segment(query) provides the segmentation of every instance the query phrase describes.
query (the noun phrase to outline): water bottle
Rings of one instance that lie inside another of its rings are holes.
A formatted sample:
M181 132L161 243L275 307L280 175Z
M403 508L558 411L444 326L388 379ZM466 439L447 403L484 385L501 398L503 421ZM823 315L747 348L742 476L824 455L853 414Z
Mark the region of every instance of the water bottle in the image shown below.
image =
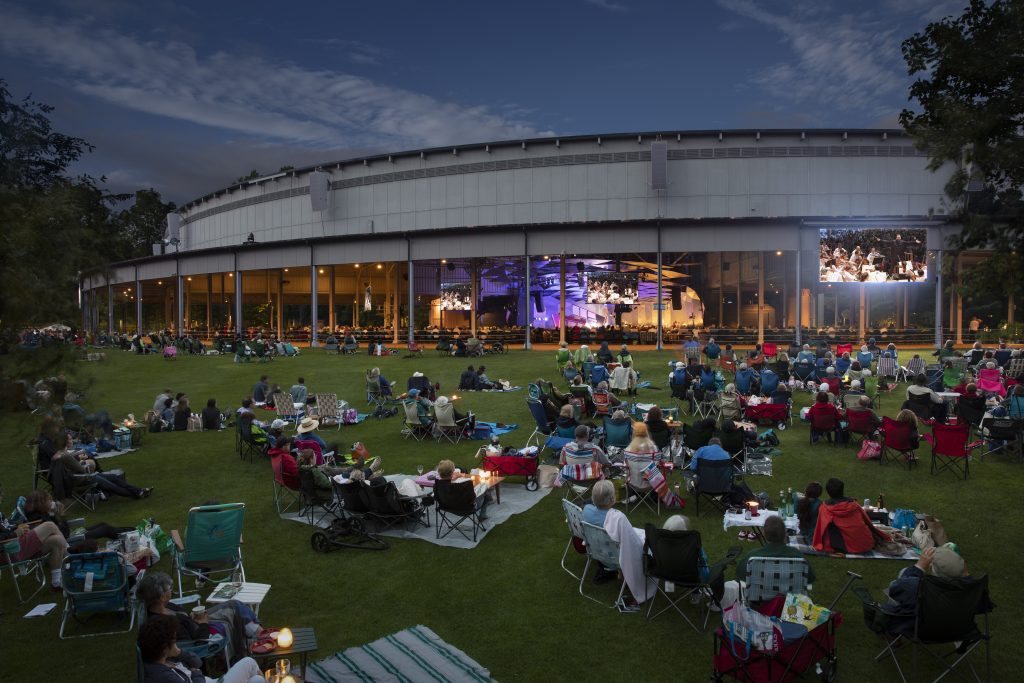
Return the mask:
M793 498L793 492L792 487L789 487L787 491L786 506L787 512L787 516L793 516L795 513Z
M780 517L784 520L787 518L788 510L784 497L784 492L780 489L779 496L779 513Z

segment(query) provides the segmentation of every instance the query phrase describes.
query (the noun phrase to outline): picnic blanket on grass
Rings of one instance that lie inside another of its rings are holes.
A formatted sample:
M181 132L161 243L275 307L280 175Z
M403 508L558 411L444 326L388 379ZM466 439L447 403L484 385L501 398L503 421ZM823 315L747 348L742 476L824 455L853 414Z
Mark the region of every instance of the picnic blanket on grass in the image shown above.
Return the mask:
M492 681L490 671L472 659L464 652L447 643L428 627L417 625L361 646L351 648L309 665L305 680L311 683L356 683L410 681L433 681L439 683L460 683L467 682L484 683Z
M138 450L138 449L132 448L122 450L115 450L99 453L90 454L90 457L94 459L102 459L120 456Z
M644 389L651 388L652 384L650 381L644 381L638 382L635 388L638 389Z
M513 386L507 389L498 388L490 389L482 389L462 390L466 392L483 393L501 393L514 392L522 389L522 386Z
M897 556L887 555L874 551L867 553L848 553L842 554L836 553L832 553L816 550L813 546L798 542L796 538L791 538L789 544L797 549L803 554L810 555L832 557L840 557L844 559L867 559L890 560L900 560L916 562L919 558L919 553L913 548L908 547L905 551L903 555Z
M474 548L490 533L498 526L515 515L529 510L553 490L549 488L542 488L537 491L527 491L522 484L523 479L512 476L502 484L500 505L493 497L486 510L487 517L484 523L484 530L478 532L476 542L466 539L457 532L452 532L440 540L436 538L435 518L433 508L428 509L431 527L410 524L385 530L377 530L375 524L369 523L370 531L385 536L410 539L418 539L441 546L468 549ZM282 519L309 524L309 514L295 513L280 514ZM417 475L394 474L385 476L386 480L398 483L407 478L417 480ZM328 527L331 521L326 519L319 522L318 526L322 528ZM431 488L424 488L425 492L429 493ZM465 525L468 531L468 521Z
M489 427L491 431L491 436L501 436L517 429L517 424L506 424L500 428L496 422L489 422L478 420L476 422L477 428L484 427ZM473 438L477 438L475 435Z

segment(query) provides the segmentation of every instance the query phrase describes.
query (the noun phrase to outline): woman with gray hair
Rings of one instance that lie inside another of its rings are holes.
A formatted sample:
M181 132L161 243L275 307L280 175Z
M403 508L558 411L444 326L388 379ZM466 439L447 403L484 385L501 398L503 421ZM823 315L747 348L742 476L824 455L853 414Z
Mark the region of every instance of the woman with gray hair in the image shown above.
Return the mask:
M177 621L176 640L198 640L207 639L216 632L227 638L234 647L244 648L247 638L255 636L260 630L258 618L248 606L235 600L229 600L211 607L200 614L186 612L182 607L171 602L173 581L168 574L157 571L147 571L137 584L136 595L144 605L147 615L164 615L174 617Z
M619 545L619 568L633 598L632 604L639 604L656 594L656 581L645 577L643 567L643 530L634 528L624 513L614 508L616 494L614 484L608 480L601 480L593 487L591 503L585 506L583 521L603 527L611 539ZM601 582L608 580L599 573L594 580Z
M742 416L742 409L739 396L736 390L736 384L730 383L725 386L723 391L719 396L722 419L740 420Z

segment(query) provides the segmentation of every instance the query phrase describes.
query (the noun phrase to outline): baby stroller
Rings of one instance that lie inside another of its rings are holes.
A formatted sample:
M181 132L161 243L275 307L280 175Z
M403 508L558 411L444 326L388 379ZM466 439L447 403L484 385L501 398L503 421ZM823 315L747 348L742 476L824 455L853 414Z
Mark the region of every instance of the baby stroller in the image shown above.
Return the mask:
M745 417L751 421L758 424L765 422L774 423L780 431L786 430L787 426L792 424L792 398L786 403L761 403L757 405L746 405L744 412Z
M828 607L830 614L827 620L812 629L797 628L801 635L784 641L777 652L762 651L752 648L748 651L744 643L732 641L721 627L715 632L712 681L723 681L725 676L750 683L784 683L796 678L814 666L822 679L828 683L835 680L838 664L836 631L843 620L842 614L833 609L855 580L861 579L860 575L847 571L848 579L839 592ZM781 615L785 601L785 595L781 595L762 604L756 611L776 619Z
M368 532L365 521L372 515L371 503L366 484L360 480L341 484L334 480L335 497L341 505L330 503L321 507L325 515L320 522L327 522L326 518L331 517L326 527L316 530L312 535L310 541L312 549L318 553L327 553L340 548L371 550L387 550L390 546L384 539L375 534ZM317 504L313 501L307 501L312 505Z

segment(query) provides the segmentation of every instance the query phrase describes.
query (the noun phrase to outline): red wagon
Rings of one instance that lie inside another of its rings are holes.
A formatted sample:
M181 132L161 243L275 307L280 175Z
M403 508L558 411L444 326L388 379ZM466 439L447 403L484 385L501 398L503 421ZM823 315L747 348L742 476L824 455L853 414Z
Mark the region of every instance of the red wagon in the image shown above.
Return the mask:
M482 459L482 470L493 472L500 476L521 476L526 478L525 486L528 491L536 491L539 487L537 474L538 462L538 455L495 455L483 454Z
M761 403L757 405L745 405L744 414L747 419L755 423L768 422L774 423L779 430L785 430L787 426L792 424L791 401L784 404L780 403Z

